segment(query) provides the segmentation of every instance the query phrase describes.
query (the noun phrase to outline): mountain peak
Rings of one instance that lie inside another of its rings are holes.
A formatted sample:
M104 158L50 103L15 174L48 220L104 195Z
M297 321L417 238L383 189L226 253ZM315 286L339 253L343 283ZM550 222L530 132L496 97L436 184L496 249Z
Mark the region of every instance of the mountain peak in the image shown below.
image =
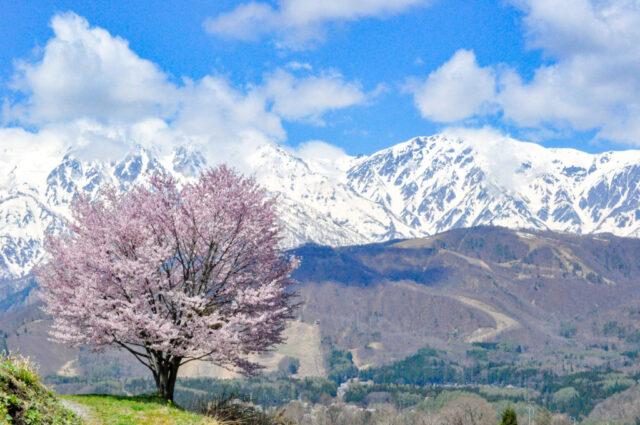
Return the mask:
M621 236L640 237L640 151L610 152L595 155L568 149L550 149L504 137L479 137L450 133L415 138L367 156L351 157L338 150L330 151L321 143L298 151L272 144L264 144L245 158L246 170L272 193L279 196L281 215L286 230L284 245L289 248L308 242L330 245L348 245L430 235L450 229L490 224L514 228L524 228L581 233L609 232ZM88 159L75 152L68 152L40 178L21 182L17 173L0 188L0 259L0 276L23 276L41 256L41 244L46 232L61 228L62 218L68 215L68 204L79 189L97 197L102 184L111 184L125 190L159 172L172 173L182 180L193 178L208 165L204 156L195 146L184 145L165 156L138 146L118 159ZM11 170L17 164L1 163L2 170ZM41 172L23 175L42 176Z

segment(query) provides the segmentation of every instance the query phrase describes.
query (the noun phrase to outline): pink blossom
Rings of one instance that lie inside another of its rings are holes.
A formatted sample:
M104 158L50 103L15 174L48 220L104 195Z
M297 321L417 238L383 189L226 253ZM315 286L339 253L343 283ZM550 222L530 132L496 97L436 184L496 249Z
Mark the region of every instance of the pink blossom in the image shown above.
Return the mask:
M68 223L69 233L49 236L45 246L51 260L36 271L48 312L54 319L54 338L72 345L116 346L129 351L152 371L162 395L171 400L178 368L189 361L203 359L251 373L259 366L246 360L246 354L262 352L272 345L281 342L286 319L291 318L293 310L290 274L297 265L296 259L282 254L279 249L281 227L278 223L274 199L268 199L264 190L252 179L243 177L224 165L201 174L197 182L180 187L173 178L163 175L152 178L150 187L136 186L124 194L112 187L104 189L102 198L93 202L81 193L72 204L72 218Z

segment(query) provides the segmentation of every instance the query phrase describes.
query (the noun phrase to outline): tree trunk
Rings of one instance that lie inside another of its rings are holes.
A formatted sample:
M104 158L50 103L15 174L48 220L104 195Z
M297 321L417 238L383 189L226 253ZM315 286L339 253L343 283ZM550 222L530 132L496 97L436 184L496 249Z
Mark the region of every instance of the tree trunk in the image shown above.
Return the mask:
M175 384L177 377L177 373L182 359L177 357L171 357L167 359L156 358L157 371L154 374L157 390L161 397L166 401L173 402Z

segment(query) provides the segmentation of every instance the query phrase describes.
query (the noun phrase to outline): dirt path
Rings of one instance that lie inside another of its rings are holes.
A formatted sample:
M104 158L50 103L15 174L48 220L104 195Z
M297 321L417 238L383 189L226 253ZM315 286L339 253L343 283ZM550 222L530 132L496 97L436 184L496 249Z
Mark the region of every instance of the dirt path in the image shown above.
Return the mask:
M63 399L59 402L67 409L73 412L84 421L90 421L90 413L91 409L87 406L81 404L70 400Z
M412 285L405 282L388 282L391 284L405 288L410 290L436 296L442 296L454 299L473 308L481 311L489 315L495 322L495 327L482 327L475 330L466 340L468 343L478 342L482 342L492 338L506 331L520 328L521 324L514 319L486 304L478 300L463 296L458 296L443 294L425 287L417 285Z

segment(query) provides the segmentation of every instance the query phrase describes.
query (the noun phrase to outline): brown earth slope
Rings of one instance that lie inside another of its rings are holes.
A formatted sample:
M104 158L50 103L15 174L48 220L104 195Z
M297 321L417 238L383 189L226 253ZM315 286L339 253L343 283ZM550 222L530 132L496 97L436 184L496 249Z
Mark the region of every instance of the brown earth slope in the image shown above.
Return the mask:
M611 348L619 351L637 348L640 336L640 262L640 240L614 237L610 235L583 236L545 232L519 231L493 227L454 230L432 237L356 247L334 248L307 246L294 251L302 260L302 266L295 276L302 282L301 291L306 303L302 312L303 321L320 323L325 346L356 351L361 365L376 364L411 354L421 347L429 345L453 352L465 352L469 343L503 340L519 344L527 354L523 359L545 361L552 365L561 357L572 354L578 357L577 365L590 366L607 362L617 368L626 361L613 355Z

